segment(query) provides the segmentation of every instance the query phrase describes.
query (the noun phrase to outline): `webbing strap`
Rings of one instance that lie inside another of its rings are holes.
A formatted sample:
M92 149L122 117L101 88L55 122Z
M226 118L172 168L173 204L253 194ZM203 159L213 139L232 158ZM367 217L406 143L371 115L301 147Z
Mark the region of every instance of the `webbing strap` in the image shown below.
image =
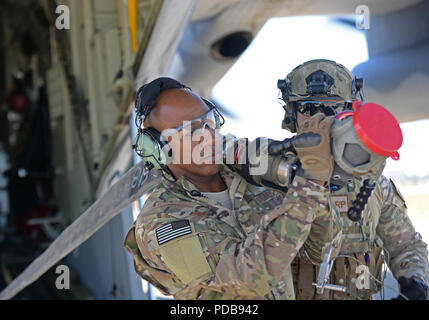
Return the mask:
M356 272L357 264L356 260L352 259L348 259L349 266L348 279L347 278L348 282L347 287L348 287L351 293L357 294L357 289L355 285L356 277L357 279ZM351 254L351 256L354 256L354 254Z
M314 277L315 272L314 269L314 265L306 262L302 259L298 259L298 266L297 289L297 298L300 300L313 300L315 293L315 286L311 283L315 282Z
M346 261L344 257L338 257L340 258L336 258L335 263L334 269L331 273L331 276L335 276L335 280L335 284L342 286L346 286ZM344 300L346 296L346 292L335 291L333 294L333 298L336 300ZM335 270L335 275L333 273Z

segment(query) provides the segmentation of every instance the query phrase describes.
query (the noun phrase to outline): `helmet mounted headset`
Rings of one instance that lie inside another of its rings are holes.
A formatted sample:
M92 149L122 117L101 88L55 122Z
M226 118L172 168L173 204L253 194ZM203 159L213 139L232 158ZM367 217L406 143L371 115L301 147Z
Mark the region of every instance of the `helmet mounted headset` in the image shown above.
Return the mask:
M285 79L278 80L277 86L281 93L282 97L281 99L286 103L283 107L286 113L282 123L282 127L292 132L296 132L297 112L311 116L321 110L327 116L335 115L337 112L350 109L354 100L358 100L357 95L363 102L363 79L354 77L353 74L342 65L330 60L318 59L306 62L296 67L289 73Z

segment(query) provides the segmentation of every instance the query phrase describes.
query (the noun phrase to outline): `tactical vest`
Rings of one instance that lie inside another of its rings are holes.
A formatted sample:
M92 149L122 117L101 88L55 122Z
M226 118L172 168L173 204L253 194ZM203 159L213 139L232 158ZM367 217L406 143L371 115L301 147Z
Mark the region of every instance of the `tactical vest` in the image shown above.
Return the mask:
M356 184L355 188L350 193L347 189L347 186L339 190L332 192L331 199L331 203L335 206L334 210L339 210L343 221L343 232L341 249L339 255L345 255L350 256L336 258L329 277L329 283L347 287L351 293L356 295L363 299L372 299L372 295L380 290L381 286L370 276L363 274L365 268L359 265L365 265L371 274L381 282L381 272L384 261L381 247L382 243L376 234L376 229L380 215L383 202L383 196L381 188L378 184L368 201L368 203L362 215L362 229L359 223L351 221L347 216L347 212L356 196L359 191L360 185ZM324 290L323 294L317 294L314 284L317 280L319 266L313 264L305 259L302 254L295 258L292 264L292 270L295 287L295 293L298 300L322 300L333 299L337 300L352 299L357 298L343 292L328 290Z

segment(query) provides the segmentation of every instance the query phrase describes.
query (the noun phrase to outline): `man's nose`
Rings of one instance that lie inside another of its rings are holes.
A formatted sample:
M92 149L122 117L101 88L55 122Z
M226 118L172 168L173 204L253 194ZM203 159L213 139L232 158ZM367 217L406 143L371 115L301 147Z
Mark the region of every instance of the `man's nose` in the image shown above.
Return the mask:
M200 139L200 143L202 147L210 146L214 146L215 144L216 133L215 129L212 128L207 125L204 125L202 129L202 135Z

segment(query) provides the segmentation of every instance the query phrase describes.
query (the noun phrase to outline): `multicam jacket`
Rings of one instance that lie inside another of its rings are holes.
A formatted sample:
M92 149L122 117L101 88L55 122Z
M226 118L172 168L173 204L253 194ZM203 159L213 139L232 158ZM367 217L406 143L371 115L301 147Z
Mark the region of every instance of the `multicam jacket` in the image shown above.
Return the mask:
M339 248L338 240L341 236L340 216L336 210L329 210L329 190L297 176L286 193L279 192L249 184L240 176L224 165L220 165L220 173L229 190L234 209L230 210L212 200L205 197L183 176L173 183L164 178L147 199L142 210L127 235L124 244L125 248L133 255L136 272L166 295L172 295L177 299L294 299L294 293L290 265L298 250L305 250L310 257L319 262L328 242Z
M336 259L330 278L330 283L345 286L352 292L349 296L342 292L325 290L322 295L317 294L310 282L317 272L317 267L297 257L292 264L297 299L372 299L372 294L380 290L380 283L369 277L369 284L365 288L364 278L360 276L359 265L364 265L379 281L381 277L381 270L384 259L396 279L401 276L408 277L417 277L428 283L428 255L427 246L422 240L420 234L416 232L406 212L405 201L391 180L381 176L377 183L377 187L373 192L362 215L362 230L359 223L351 221L347 216L347 211L359 190L361 184L356 182L355 189L348 192L347 187L331 193L331 203L338 207L343 221L343 233L340 253L341 257Z

